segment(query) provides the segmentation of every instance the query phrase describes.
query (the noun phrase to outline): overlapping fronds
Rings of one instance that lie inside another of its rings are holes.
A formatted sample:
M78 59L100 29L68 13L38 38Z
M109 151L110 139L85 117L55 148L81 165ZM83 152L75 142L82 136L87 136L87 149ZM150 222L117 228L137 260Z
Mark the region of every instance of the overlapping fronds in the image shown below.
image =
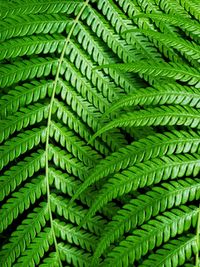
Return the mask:
M119 267L140 266L198 266L200 261L198 254L200 246L199 236L200 220L199 200L200 196L200 111L200 48L199 4L197 0L49 0L2 0L0 4L1 27L0 32L1 43L0 48L0 183L0 267L53 267L72 266L76 267L101 266Z

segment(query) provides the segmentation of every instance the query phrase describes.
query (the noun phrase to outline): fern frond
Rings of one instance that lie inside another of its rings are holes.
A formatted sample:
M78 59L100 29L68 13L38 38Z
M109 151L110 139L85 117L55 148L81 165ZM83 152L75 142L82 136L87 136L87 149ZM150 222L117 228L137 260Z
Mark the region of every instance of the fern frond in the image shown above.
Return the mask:
M65 82L61 79L58 80L58 86L60 86L60 91L62 92L61 96L64 101L65 99L69 101L66 96L70 94L75 94L74 91L79 93L85 100L87 99L89 103L93 105L96 109L99 109L99 111L104 112L109 103L107 99L101 93L100 94L96 88L91 86L91 82L90 84L87 79L77 71L71 63L65 61L65 79L71 83L71 85L70 85L66 82ZM113 98L113 95L112 91L105 90L108 98L109 98L109 100Z
M189 65L170 62L171 63L157 63L155 67L155 62L151 61L144 61L146 60L138 62L131 63L117 64L103 65L97 68L111 68L120 70L126 72L131 72L138 73L142 75L150 75L154 77L170 78L171 79L178 80L183 82L187 82L190 85L195 85L198 89L200 85L200 74L199 70L188 66Z
M62 120L64 124L67 124L67 126L81 137L85 139L88 143L92 136L92 131L86 126L78 116L74 116L76 115L65 105L62 102L55 99L54 102L55 107L57 111L57 115L58 119ZM98 140L94 140L94 141L90 143L99 151L103 154L108 155L109 153L109 149L103 143Z
M44 34L49 33L53 34L54 33L62 33L69 22L66 18L65 16L56 14L30 15L32 14L27 16L27 15L16 17L18 16L7 18L2 22L2 27L0 33L0 39L3 41L10 38L35 34L39 34L44 33Z
M68 87L67 93L67 95L65 90L63 90L63 97L66 97L66 101L68 105L71 105L73 111L77 113L77 114L91 129L91 131L96 132L96 130L102 127L99 117L98 112L98 110L96 109L73 91L71 91ZM107 147L111 147L112 151L118 150L120 146L125 144L126 142L124 139L122 134L117 130L118 131L114 131L115 133L115 137L111 136L106 133L105 135L102 135L102 140L106 143Z
M79 267L98 266L113 267L145 264L155 259L150 255L157 253L159 261L164 260L164 264L198 264L198 252L192 241L181 250L180 246L189 238L195 237L199 212L200 182L199 178L200 162L200 134L199 130L200 120L199 110L200 104L199 90L200 85L199 64L200 53L198 48L200 28L198 24L198 0L28 0L4 0L0 2L1 34L0 58L2 65L0 69L0 169L1 173L0 184L0 238L2 239L0 253L0 266L5 267L61 267L68 266ZM101 118L109 114L104 122Z
M158 215L159 213L176 206L187 203L187 201L191 201L200 199L200 180L197 178L193 180L189 178L183 179L185 180L172 181L168 183L163 183L158 187L154 187L149 191L145 194L140 195L135 199L131 199L130 202L123 206L118 212L106 226L103 234L99 242L95 252L95 257L99 257L105 250L112 243L119 239L123 234L128 232L133 229L137 226L141 225L152 217Z
M46 204L47 203L41 203L39 208L35 208L33 213L28 214L27 218L23 221L21 225L19 225L17 229L11 236L8 243L4 246L3 247L1 253L0 251L0 255L2 266L2 267L11 266L14 262L20 255L20 254L24 252L26 248L31 242L35 237L36 235L40 233L41 229L45 226L46 222L48 219L48 208Z
M0 85L1 88L14 84L20 81L24 81L28 79L32 79L36 77L39 78L42 76L48 76L51 72L52 68L57 65L58 60L54 58L34 58L30 60L18 61L17 61L13 64L9 64L5 66L0 69L1 72Z
M168 266L183 266L186 260L191 258L192 254L196 254L200 248L197 247L197 245L196 236L192 235L189 235L178 238L177 240L173 240L166 244L160 249L156 251L155 255L150 255L148 259L144 261L140 266L139 264L140 267L161 266L167 267Z
M32 180L31 183L28 183L22 188L17 192L13 193L12 198L8 198L10 199L3 205L2 206L0 210L0 215L2 219L1 223L0 224L0 232L7 228L8 225L12 223L12 221L18 217L18 214L22 214L24 211L30 207L30 205L35 203L36 199L39 199L41 195L46 193L46 184L45 177L43 176L38 176L37 178Z
M30 150L35 146L37 146L40 142L44 143L46 136L46 129L45 127L41 127L39 128L33 128L32 130L28 130L23 133L18 134L18 136L11 139L7 141L1 146L0 151L0 170L11 161L12 161L18 157L23 154L28 150Z
M93 150L88 146L80 139L76 136L73 135L75 134L71 131L66 129L62 124L58 123L56 123L52 121L50 127L50 136L52 137L64 147L77 158L82 161L86 165L91 167L95 165L100 158L100 156Z
M200 129L200 116L199 112L195 109L187 106L177 106L179 105L173 106L164 106L152 108L147 108L143 110L131 112L124 114L119 117L108 123L102 128L93 135L92 140L103 133L116 127L137 127L142 126L175 125L181 125L188 126L194 128Z
M85 26L79 23L77 26L77 32L76 36L77 40L82 46L85 51L92 57L96 64L100 65L105 64L109 64L116 63L116 59L114 57L110 57L110 51L105 51L100 43L96 40L95 36L89 31L88 27ZM143 83L142 80L140 80L136 79L133 75L122 73L116 70L114 71L110 69L107 72L112 78L117 85L121 87L122 88L117 88L117 91L121 92L123 88L124 92L129 92L141 87Z
M65 79L70 81L70 82L73 86L73 87L66 82L65 82L61 79L60 78L58 82L58 86L60 86L61 96L64 101L65 99L68 104L79 100L82 104L83 106L86 101L86 98L90 104L88 105L92 111L92 106L94 106L94 113L97 113L98 110L102 112L104 112L109 103L101 94L97 92L96 88L92 88L85 78L84 78L76 71L72 68L70 64L69 65L65 65L66 69L65 68L66 72ZM75 109L75 102L72 108ZM74 88L78 88L75 91Z
M193 155L193 156L189 154L181 155L166 157L162 157L136 164L128 169L114 175L110 178L108 180L99 191L98 195L90 208L85 220L93 215L108 202L116 198L128 193L144 187L159 183L165 180L179 178L186 176L197 176L200 170L200 161L198 153Z
M52 94L50 93L53 87L53 81L51 80L46 81L42 80L40 82L36 81L33 81L29 83L26 83L21 86L16 86L15 88L8 91L8 94L4 95L0 100L0 107L1 105L0 115L1 119L3 119L19 110L19 109L28 105L32 103L34 103L41 99L43 99L48 95Z
M46 257L45 257L43 261L40 265L40 267L59 267L59 257L58 253L54 252L52 252Z
M80 178L78 179L84 179L87 175L89 168L87 167L80 161L76 158L71 155L72 154L67 153L63 150L59 149L59 148L52 145L49 145L49 160L51 160L52 159L55 165L60 167L61 169L65 170L70 174L72 174L78 177Z
M33 241L24 252L17 262L14 266L17 267L21 267L34 266L39 264L40 262L41 257L43 257L46 251L47 252L48 251L50 244L51 246L53 242L53 238L52 229L50 228L46 228L40 233L39 233Z
M0 143L9 138L9 136L16 132L18 132L22 129L40 122L44 119L46 119L48 116L49 105L47 104L40 104L38 103L34 105L29 105L28 108L21 108L19 112L15 113L15 115L9 116L4 120L1 121L0 138Z
M49 35L45 34L47 35L40 35L21 38L9 39L11 40L6 41L1 44L0 53L0 60L18 57L18 56L22 56L26 55L29 56L35 54L35 55L40 54L44 54L53 53L56 51L60 52L61 51L64 44L64 39L63 35L55 34Z
M139 92L132 94L126 96L112 104L112 106L106 110L106 111L103 115L103 117L123 107L132 106L136 106L138 105L143 106L162 105L166 104L171 105L171 104L180 105L187 105L193 107L199 108L200 106L200 95L197 89L189 87L179 86L174 86L173 84L165 85L156 88L151 88L151 87L143 89L140 89Z
M199 36L200 32L200 25L195 21L190 19L184 18L181 16L177 16L179 15L174 16L169 14L141 14L143 15L138 15L133 18L138 18L143 17L152 19L156 20L176 26L180 28L184 31L185 31L189 32L191 37L194 35L195 36Z
M31 1L23 2L23 6L20 0L16 0L13 2L9 2L7 3L1 2L1 10L0 17L2 18L14 15L35 14L40 14L45 13L49 14L54 13L63 13L67 12L69 14L73 12L75 8L83 2L82 0L74 0L70 1L70 0L66 1L62 0L45 0L39 1L35 0Z
M100 37L106 42L108 47L111 48L114 53L117 53L118 57L122 59L124 62L128 62L131 58L136 60L140 60L141 56L140 52L133 50L131 45L129 45L117 35L115 33L113 30L102 16L96 11L89 6L89 7L85 9L85 13L87 11L88 13L86 21L87 25L91 27L92 31L98 36L102 36Z
M133 27L132 22L130 19L128 22L127 18L125 21L124 15L122 12L120 15L120 11L115 4L111 1L104 0L100 2L99 2L97 7L102 10L103 13L111 23L118 33L128 30L132 25ZM160 55L153 45L153 44L148 41L144 36L131 35L130 38L130 42L143 56L143 58L152 59L160 59Z
M79 266L84 267L88 266L89 263L90 265L91 259L91 254L87 253L83 250L79 249L75 247L72 247L63 243L59 243L58 246L59 252L61 256L62 259L67 261L68 264L72 264L75 266Z
M115 88L115 86L110 82L110 78L101 72L94 69L94 65L90 58L76 45L72 42L69 42L68 48L66 51L66 55L69 55L69 60L74 64L77 69L79 69L82 74L95 86L96 86L97 90L102 93L102 95L108 99L108 101L112 101L113 98L116 97L116 93L119 89L120 92L120 88ZM65 74L66 79L68 80L68 75L72 76L66 72L66 68L68 67L68 63L65 59L62 65L61 74Z
M137 31L133 30L131 30L126 32L126 33L133 32L140 32L142 33L146 36L159 48L160 48L164 55L168 55L167 54L169 47L171 47L178 51L184 56L188 59L188 61L192 63L193 66L199 67L199 64L196 62L200 62L200 50L196 44L197 43L187 41L180 38L169 35L170 34L161 33L151 30L141 30ZM166 45L167 47L168 49L166 49Z
M167 242L170 238L170 236L173 237L186 231L192 227L196 226L198 210L197 207L191 206L188 207L184 206L177 209L171 210L171 212L166 212L161 216L156 217L156 219L148 222L147 224L142 226L140 230L136 230L129 236L110 252L101 266L128 266L136 260L140 259L142 255L146 255L148 251L153 249L163 243Z
M90 252L93 251L94 251L96 245L97 239L95 236L82 230L77 231L77 230L73 225L62 222L57 219L53 222L55 233L57 237L61 237L63 240L67 240L68 242L76 245L81 247L81 248L85 249Z
M69 176L69 175L63 172L52 167L50 167L48 171L49 176L50 184L54 184L56 189L60 190L62 193L67 194L70 196L72 196L74 192L74 191L80 183L80 181L74 180L76 179L72 176Z
M199 133L191 132L179 131L174 131L170 132L167 132L163 134L159 134L145 138L126 147L119 150L119 151L112 154L100 162L96 167L90 174L88 178L73 196L71 201L75 200L81 193L91 185L103 178L113 173L117 172L144 160L152 159L160 156L184 153L192 152L193 153L199 151L200 139Z
M3 174L0 178L0 200L2 200L11 192L15 190L17 186L18 186L29 177L34 176L32 175L41 169L44 168L45 164L45 154L44 150L38 150L37 153L34 153L27 157L22 161L21 161L15 166L13 166Z
M183 6L185 10L195 17L196 19L200 21L200 11L199 13L200 6L198 1L194 2L196 1L180 0L178 0L178 2L179 2L181 6Z
M56 195L52 193L50 197L51 203L51 207L53 212L57 212L60 216L62 216L67 220L71 220L69 221L77 226L82 221L85 216L87 212L87 210L82 207L75 204L69 206L69 200L58 195ZM103 231L103 227L106 221L99 216L92 217L94 218L89 219L85 225L83 225L83 228L87 230L87 229L92 233L98 235Z
M173 14L173 15L178 13L178 14L184 18L189 18L189 16L187 12L177 1L169 0L163 1L165 0L154 0L154 1L160 8L162 10L167 14Z

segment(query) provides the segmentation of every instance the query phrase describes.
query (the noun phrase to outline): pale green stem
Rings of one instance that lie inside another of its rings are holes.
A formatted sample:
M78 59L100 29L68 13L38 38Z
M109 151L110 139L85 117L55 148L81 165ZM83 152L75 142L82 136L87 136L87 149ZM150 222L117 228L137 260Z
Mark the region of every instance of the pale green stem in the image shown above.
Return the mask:
M199 252L200 242L199 244L200 238L200 204L199 206L198 218L197 225L196 237L197 247L196 261L196 265L194 266L199 267L200 265L199 256Z
M52 92L52 95L50 101L48 118L47 123L46 139L45 150L45 174L46 178L47 194L47 202L49 213L50 221L50 225L52 229L53 234L53 238L56 252L58 256L59 266L63 266L59 256L59 251L55 233L53 226L53 219L50 202L50 196L49 175L49 171L48 173L49 165L49 147L50 127L52 115L53 104L54 102L56 89L59 77L61 67L67 45L71 37L75 27L79 20L79 19L85 8L88 4L90 0L86 0L83 5L75 19L67 37L66 38L58 64L57 70L56 71L56 75Z

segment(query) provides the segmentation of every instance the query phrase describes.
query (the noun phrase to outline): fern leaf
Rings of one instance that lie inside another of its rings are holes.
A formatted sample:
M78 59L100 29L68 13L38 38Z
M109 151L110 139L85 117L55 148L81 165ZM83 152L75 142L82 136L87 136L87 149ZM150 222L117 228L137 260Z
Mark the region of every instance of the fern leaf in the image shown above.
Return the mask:
M18 136L11 139L5 142L3 146L1 146L0 153L0 170L11 161L12 161L18 157L23 154L28 150L30 150L35 146L37 146L40 142L44 143L46 135L46 128L44 127L40 127L42 128L37 128L30 130L25 131L27 132L21 133Z
M181 16L177 16L179 15L174 16L169 14L141 14L143 15L138 15L133 18L137 18L144 17L149 18L167 23L181 28L181 29L191 33L192 35L196 35L199 36L200 32L200 28L199 24L195 21L190 19L184 18Z
M184 82L186 82L190 85L195 85L198 89L199 87L200 81L200 77L199 70L182 64L176 63L170 62L172 63L157 63L155 67L155 65L153 61L147 61L143 60L145 61L136 62L132 63L118 64L103 65L97 68L111 68L116 69L127 72L132 72L141 74L146 75L151 75L154 77L170 78Z
M192 254L194 254L198 253L199 248L197 246L196 236L192 235L187 235L189 236L184 236L170 242L164 245L161 249L157 250L155 254L151 256L140 265L139 264L140 267L155 266L183 266L186 260L191 258Z
M69 205L69 200L66 199L61 196L58 196L52 193L50 197L52 211L54 212L56 211L59 215L64 217L65 219L70 220L72 224L78 225L84 217L86 213L86 210L82 207L74 204L70 206ZM83 229L87 229L92 233L96 233L94 234L98 235L101 233L103 229L103 225L105 224L105 220L103 219L99 216L94 216L96 217L89 219L85 225L83 225Z
M159 33L155 31L151 30L140 30L139 32L143 33L145 36L149 37L150 40L154 42L155 45L159 48L160 48L164 55L167 55L166 50L166 46L171 47L175 49L181 53L183 55L191 62L193 66L199 67L199 64L194 61L200 62L200 51L196 43L187 41L180 38L174 37L168 34ZM131 32L135 32L137 33L138 31L131 30L126 32L127 33Z
M131 166L138 162L139 162L160 156L190 152L190 151L194 152L198 151L200 142L199 135L191 131L190 133L182 131L183 132L172 131L174 132L169 132L162 135L158 134L154 136L151 136L138 142L121 149L119 151L112 154L100 162L92 172L88 178L73 196L71 201L73 201L87 188L91 185L103 178L111 174L127 168L129 166Z
M78 179L84 179L85 175L86 176L89 169L88 167L87 167L81 162L77 159L72 156L73 155L68 154L63 150L59 149L59 148L52 145L49 145L49 160L51 160L51 158L56 166L60 166L62 170L67 170L67 172L76 176L80 178Z
M103 14L107 17L107 19L111 21L111 23L115 28L117 32L121 33L121 31L125 31L129 29L132 22L124 19L124 14L119 14L121 13L119 9L114 5L112 1L102 0L104 1L99 2L98 4L98 8L102 10ZM133 35L130 36L130 41L134 46L134 47L140 51L144 58L153 59L160 59L160 55L152 44L145 38L141 36Z
M54 220L53 224L54 226L55 232L57 237L61 237L63 240L67 240L70 243L75 244L90 252L95 250L94 249L97 241L97 238L93 235L82 230L77 231L77 230L73 225L67 224L58 220Z
M36 81L30 82L31 83L26 83L21 86L18 86L13 89L9 90L8 94L4 96L0 99L0 103L1 107L0 114L1 119L5 119L7 116L12 114L19 110L19 109L28 105L32 103L37 102L39 99L43 99L48 95L46 94L50 95L50 93L53 87L53 81L51 80L47 81L41 80L40 82Z
M91 258L91 254L87 253L85 253L85 251L75 248L77 247L72 247L68 245L64 245L64 243L59 243L58 246L59 251L61 256L63 260L66 260L68 264L72 264L75 266L87 266L89 263L90 265Z
M66 95L72 94L73 96L73 91L78 91L83 98L88 100L95 108L99 109L99 111L104 112L109 103L106 98L99 93L96 88L91 87L91 85L86 78L82 76L70 63L66 62L65 63L65 79L70 82L75 89L75 90L67 83L60 79L59 80L60 91L62 91L62 92L61 96L64 101L66 99ZM105 96L109 98L110 99L108 100L113 99L113 95L112 90L108 91L109 90L105 90L107 95ZM69 101L68 98L67 101Z
M141 55L140 52L133 50L131 45L129 45L117 35L115 33L113 30L102 16L96 11L89 6L89 7L85 9L88 13L86 22L88 26L91 26L93 32L98 36L102 36L102 39L106 42L107 42L108 47L112 49L114 53L117 53L118 57L122 59L125 62L127 62L131 56L132 59L139 60L141 59Z
M25 251L26 247L30 244L37 234L39 234L43 226L45 226L46 222L48 218L48 208L46 204L47 203L41 203L40 207L34 209L34 212L29 214L26 219L22 222L22 224L18 226L17 231L14 232L9 240L9 241L10 242L5 245L0 253L2 265L2 267L8 266L12 266L15 260L19 257L21 253Z
M12 223L13 220L17 218L18 214L24 213L23 212L23 211L29 208L30 204L36 203L35 202L35 200L40 198L40 196L46 192L46 187L45 178L42 176L37 176L39 177L31 181L31 183L28 183L22 188L17 192L13 193L12 198L9 199L8 202L3 205L0 210L2 220L0 224L0 232L7 228L8 225Z
M116 247L108 254L102 266L128 266L136 260L140 259L141 256L147 254L148 251L159 245L168 241L170 236L174 237L178 234L180 234L188 230L191 226L195 227L197 219L198 209L192 206L188 207L184 206L181 208L172 210L171 212L167 212L162 215L164 216L158 216L155 220L149 221L149 223L143 226L141 230L136 230Z
M43 0L38 2L37 0L23 2L23 5L21 5L21 0L15 0L15 2L14 3L10 2L6 3L1 2L1 10L0 17L3 18L8 16L17 15L31 14L35 14L39 13L40 14L45 13L49 14L54 13L63 13L67 12L68 14L72 12L81 2L82 4L82 0L74 0L72 1L68 0L67 2L63 0L59 1L55 0Z
M62 35L57 34L54 34L50 35L40 35L21 38L19 38L11 39L2 43L0 50L0 60L18 57L18 56L22 56L26 55L29 56L33 54L37 55L42 53L44 54L53 53L56 51L61 51L64 44L64 39Z
M187 18L189 17L188 13L185 10L180 4L175 1L175 2L172 0L162 1L164 0L155 0L155 2L160 8L162 10L167 14L176 14L177 11L178 13L178 14L184 18L186 17Z
M18 61L13 64L9 64L6 66L1 68L1 75L0 82L1 88L8 86L9 86L20 81L24 81L28 79L31 79L35 77L40 78L38 77L44 76L48 76L51 72L52 67L57 65L57 59L49 58L35 58L31 60L25 60L22 62Z
M199 10L200 6L197 0L196 2L194 1L182 0L178 0L181 6L183 6L185 10L195 17L196 19L200 21L200 14Z
M0 58L2 65L0 69L0 172L0 199L2 203L0 210L0 237L2 241L0 252L0 263L1 267L24 266L58 267L117 266L142 265L149 261L156 265L153 254L158 255L157 260L166 265L175 264L198 265L198 251L192 241L190 245L186 245L188 238L196 238L199 196L199 160L200 144L199 87L200 83L199 66L199 23L198 0L13 0L0 2L1 38ZM131 72L123 66L133 68ZM104 122L101 118L109 114Z
M100 64L98 65L106 64L117 63L116 62L115 58L111 57L110 56L110 50L109 52L104 50L103 48L96 39L94 35L88 30L88 28L83 25L79 23L77 26L77 41L81 44L83 48L95 61L95 63ZM120 93L123 89L124 92L129 92L135 90L137 90L137 88L140 88L143 83L142 80L140 80L136 79L133 75L129 74L122 73L116 70L114 71L110 69L109 68L108 73L112 78L116 84L121 87L114 90L112 90L112 93L116 91L116 92Z
M18 186L29 177L33 176L34 172L35 173L45 166L45 154L43 150L38 150L37 153L34 153L27 157L22 161L21 161L15 166L13 166L3 174L0 178L0 200L2 200L11 192L15 190L17 186Z
M191 128L195 128L200 129L200 117L199 112L195 109L188 107L183 107L178 105L176 106L165 106L153 108L147 108L143 110L132 112L125 114L114 120L110 122L98 131L93 135L92 140L101 134L116 127L134 127L143 126L174 125L181 125L190 126Z
M106 116L110 113L119 109L123 107L130 106L134 106L139 105L144 106L149 105L161 105L165 104L186 105L197 108L199 107L200 97L198 90L191 88L181 86L179 87L173 86L173 84L170 85L172 86L168 85L162 87L158 87L155 89L150 87L150 88L141 89L138 93L131 94L118 101L117 102L112 104L112 106L108 109L106 111L102 116Z
M108 202L118 197L146 186L150 186L153 184L157 184L161 181L171 179L180 178L186 176L196 176L199 172L200 168L199 167L200 162L198 154L192 156L189 154L184 155L166 157L162 157L141 163L135 164L135 166L131 167L124 171L120 173L116 174L107 181L99 191L99 193L96 199L90 208L85 220L93 215Z
M68 104L72 106L73 111L77 112L77 115L82 118L83 121L94 131L95 131L99 128L101 128L101 124L98 120L98 110L96 109L82 98L75 92L68 87L66 83L61 83L66 85L64 85L66 90L62 89L62 98L64 98L67 103ZM122 135L121 135L118 130L118 135L115 134L116 137L114 138L106 134L102 137L103 141L107 143L107 144L113 151L117 150L120 146L120 145L124 145L124 139Z
M12 116L8 116L6 120L2 120L1 122L2 126L0 130L0 143L9 138L9 136L16 132L20 131L21 129L26 128L30 125L33 125L42 121L42 120L47 118L48 116L49 105L43 105L38 103L38 104L33 105L29 105L29 107L27 108L22 108L21 107L20 112L14 113L16 114Z
M3 41L10 38L18 36L22 36L36 34L45 33L61 33L65 28L68 22L65 16L56 14L34 15L29 14L31 15L26 16L26 15L18 17L14 17L7 18L3 21L2 26L0 33L0 39Z
M92 133L90 129L85 125L79 117L75 116L73 112L66 106L60 101L59 102L56 98L54 101L55 108L57 111L57 115L58 119L62 120L65 125L66 123L68 127L76 132L80 137L84 138L88 143L92 136ZM109 150L108 147L107 147L98 140L94 140L94 141L90 143L99 151L103 154L107 155L109 154Z
M15 264L13 265L16 267L21 267L34 266L39 264L40 260L41 257L44 256L45 252L48 251L49 247L53 242L53 238L52 229L48 228L45 228L43 232L39 233L38 235L28 247L28 248L22 255L18 260L19 261Z
M128 232L132 229L139 225L141 225L152 217L158 215L159 213L178 205L184 204L189 200L200 199L200 180L197 178L193 180L189 178L183 180L173 181L166 183L160 184L162 185L158 187L154 187L149 191L145 194L140 195L135 199L133 199L128 203L113 217L111 222L106 225L103 235L97 245L94 257L99 257L110 244L119 239L123 234Z
M40 264L40 267L59 267L59 262L58 264L59 260L59 256L58 253L54 252L51 253L47 256L49 257L44 258L43 263Z
M86 146L84 142L73 134L73 132L69 131L66 130L66 127L64 127L60 124L53 122L51 122L50 129L50 137L54 136L54 140L58 142L77 158L82 161L87 166L94 166L100 158L100 156L93 150L88 146Z

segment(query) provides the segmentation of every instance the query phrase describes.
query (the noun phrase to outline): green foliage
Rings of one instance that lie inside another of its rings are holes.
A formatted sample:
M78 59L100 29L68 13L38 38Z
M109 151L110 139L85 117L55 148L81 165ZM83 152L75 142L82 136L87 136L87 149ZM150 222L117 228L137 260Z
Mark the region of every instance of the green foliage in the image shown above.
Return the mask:
M108 267L151 266L198 266L200 245L200 210L198 205L200 197L200 91L200 38L200 7L197 0L46 0L2 0L0 4L1 27L0 32L1 43L0 48L0 186L0 267L7 267L53 267L72 266L76 267L101 266Z

